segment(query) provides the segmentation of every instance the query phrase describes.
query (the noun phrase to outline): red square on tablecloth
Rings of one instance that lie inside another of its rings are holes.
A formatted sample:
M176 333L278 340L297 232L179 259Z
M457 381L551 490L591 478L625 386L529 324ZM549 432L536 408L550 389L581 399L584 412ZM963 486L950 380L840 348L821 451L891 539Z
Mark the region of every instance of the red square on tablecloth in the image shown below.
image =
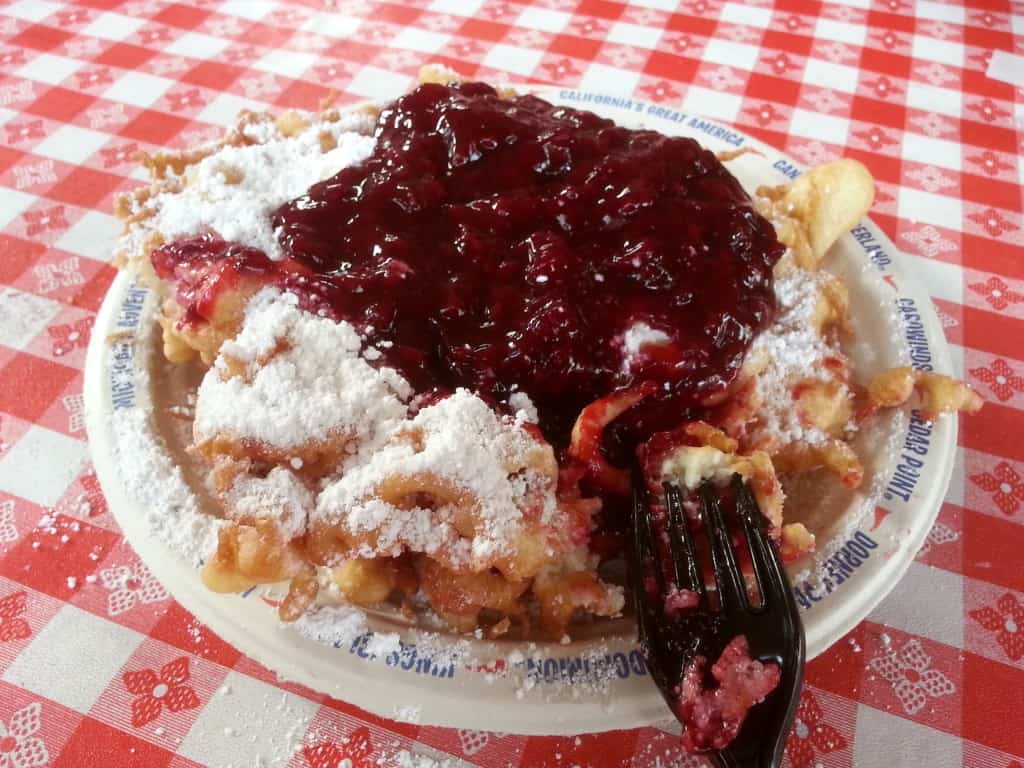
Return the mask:
M179 77L181 82L193 84L220 91L225 90L248 70L244 68L216 61L202 61Z
M129 182L133 187L137 182L127 181L124 177L85 167L78 167L65 176L47 192L47 197L81 207L105 210L110 208L113 193Z
M997 180L987 176L982 176L971 173L963 173L961 177L962 189L962 195L964 199L987 206L1012 210L1019 204L1021 197L1021 188L1017 183Z
M0 173L5 172L21 160L26 157L25 153L19 150L5 146L0 146Z
M1024 592L1024 570L1020 566L1020 556L1024 549L1024 526L1015 520L1000 519L1001 511L996 509L991 514L984 514L965 508L962 519L963 574L967 576L1018 591ZM968 498L986 493L977 486L978 477L984 474L994 474L998 483L1005 482L998 478L1002 473L999 468L1000 460L979 462L976 456L968 452L966 464Z
M190 121L184 118L148 110L144 110L132 120L123 126L118 132L122 136L159 145L166 145L183 130L188 126Z
M688 84L693 80L700 65L699 61L691 58L658 51L654 51L649 56L644 66L644 71L651 76L664 78Z
M35 263L46 249L43 244L12 236L8 234L0 234L0 253L4 254L0 261L0 283L9 284L13 283L31 264Z
M98 64L112 65L127 70L133 70L139 68L144 63L156 55L155 51L137 45L126 43L116 43L108 48L94 60Z
M90 95L58 86L49 89L40 97L26 107L24 111L62 122L70 122L81 112L94 103L95 99Z
M1020 723L1020 710L1021 692L1024 688L1024 670L989 660L971 653L966 653L963 663L962 737L1013 754L1024 755L1024 730L1013 725Z
M184 29L191 30L196 28L211 15L210 11L205 10L178 3L174 3L163 8L152 17L151 21Z
M120 539L119 535L67 516L58 514L52 516L52 523L36 528L18 542L0 561L0 574L40 591L65 601L77 590L80 584L84 586L86 577L96 572L97 564ZM59 568L39 567L48 561L61 563Z
M155 745L144 739L135 737L101 722L90 716L85 716L75 730L67 744L52 763L52 768L83 768L90 766L109 768L166 768L174 756L173 752Z
M621 766L629 764L635 753L640 731L629 731L623 730L608 734L585 734L578 737L568 736L548 736L532 737L527 743L521 757L521 766L544 766L556 753L567 757L567 765Z
M1024 412L989 401L982 410L963 420L960 433L960 441L964 446L987 451L1007 458L1015 462L1024 462L1024 442L1019 439L1024 432ZM1004 319L999 332L1004 334L1009 332Z
M75 35L68 32L44 25L37 24L30 26L7 41L8 45L25 47L44 51L48 51L66 42Z
M304 109L314 111L318 110L324 99L330 95L331 89L318 84L301 80L294 80L286 87L280 90L279 94L273 98L272 104L285 108Z
M102 303L110 284L117 273L116 267L108 263L101 263L92 275L86 275L86 282L75 291L70 300L72 305L91 311L97 311Z
M813 660L808 663L805 669L805 681L818 687L848 698L855 699L859 697L864 669L863 645L867 634L866 625L862 623Z
M0 411L4 411L31 422L35 422L48 409L59 394L76 375L76 371L58 363L47 361L29 354L19 354L0 370L0 381L4 381L4 386L0 388Z

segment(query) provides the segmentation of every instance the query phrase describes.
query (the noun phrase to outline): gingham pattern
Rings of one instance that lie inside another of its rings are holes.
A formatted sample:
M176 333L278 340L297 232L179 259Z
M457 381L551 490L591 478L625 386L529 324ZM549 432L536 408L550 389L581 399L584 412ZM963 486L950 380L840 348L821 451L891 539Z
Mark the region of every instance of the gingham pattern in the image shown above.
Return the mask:
M545 738L428 728L383 720L305 689L286 685L212 635L170 599L123 543L87 462L82 420L81 371L92 320L115 270L106 262L117 226L110 213L113 195L139 183L133 152L209 139L242 108L311 107L333 90L346 100L397 95L411 85L420 63L436 60L483 79L552 82L638 96L732 122L810 164L841 154L865 161L879 182L873 214L932 292L954 351L957 370L989 399L982 413L963 422L952 488L928 543L895 593L866 621L807 669L808 686L786 755L789 766L900 766L1022 768L1024 679L1024 366L1024 235L1021 197L1024 96L983 73L993 49L1024 53L1024 5L1003 0L974 0L966 5L884 0L746 2L645 0L628 6L611 0L335 2L255 0L198 3L21 0L0 10L0 767L286 765L290 768L368 768L392 750L405 748L454 756L468 766L698 766L702 762L677 753L672 736L650 729L574 738Z

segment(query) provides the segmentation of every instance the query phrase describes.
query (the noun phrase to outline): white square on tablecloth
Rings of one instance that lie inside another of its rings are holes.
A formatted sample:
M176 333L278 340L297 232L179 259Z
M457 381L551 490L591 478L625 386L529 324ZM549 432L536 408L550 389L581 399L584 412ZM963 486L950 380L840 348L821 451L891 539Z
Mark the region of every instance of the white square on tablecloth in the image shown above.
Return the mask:
M231 126L235 125L238 115L242 110L261 111L266 111L269 105L264 102L239 96L229 93L221 93L205 106L196 118L200 121L223 126Z
M1 13L5 15L33 22L37 22L61 9L62 5L44 0L20 0L4 7Z
M1024 14L1011 14L1010 19L1011 29L1014 35L1021 36L1019 35L1024 35Z
M952 375L956 378L964 381L966 377L965 362L965 350L962 345L949 343L948 347L950 354L952 370Z
M959 506L964 506L965 488L965 454L963 448L957 447L954 454L954 465L952 470L950 483L945 498L945 502Z
M963 67L965 60L965 47L963 43L952 41L941 40L923 35L915 34L912 39L912 57L932 61L952 66Z
M80 164L111 140L111 135L69 124L65 124L56 129L32 149L32 153L74 164Z
M89 210L77 221L56 241L55 246L62 250L99 261L108 261L117 236L121 230L122 224L116 217L99 211Z
M767 8L748 6L742 3L728 2L723 7L720 18L722 22L765 28L769 25L772 13L771 9Z
M819 18L816 23L814 37L838 41L860 46L864 43L867 33L867 29L864 25L824 18Z
M314 54L297 52L285 49L278 49L270 51L262 57L252 62L251 67L258 70L279 74L287 77L296 78L308 69L317 61L318 57Z
M850 122L848 118L818 113L797 107L793 112L789 129L790 133L804 138L822 141L841 146L846 144L850 126Z
M926 19L944 21L959 24L964 24L966 19L965 10L962 5L932 2L928 0L917 0L914 9L914 15L919 19Z
M729 123L734 122L741 108L743 99L741 95L709 89L698 86L689 86L683 101L683 107L694 114L724 121Z
M4 187L0 186L0 228L4 227L16 218L35 202L38 198L33 195Z
M820 87L833 89L849 93L855 92L859 76L859 72L857 68L812 57L808 57L803 75L803 82Z
M411 27L403 28L392 40L389 46L430 53L434 53L445 47L452 38L450 34Z
M173 80L143 72L131 71L125 73L102 94L103 98L112 101L116 101L144 108L149 107L161 98L165 92L175 84Z
M86 713L121 670L143 639L140 633L104 619L66 603L17 657L3 675L5 681L57 702L75 711Z
M640 74L598 63L590 63L579 84L581 88L616 95L614 94L626 95L631 94L639 81Z
M908 132L904 134L901 155L904 160L939 166L953 170L960 171L962 166L962 149L960 144L954 141L926 136ZM959 217L952 226L959 227L960 223ZM951 226L947 223L941 226Z
M656 47L664 31L660 28L623 22L617 22L612 25L607 36L607 42L637 46L652 49Z
M303 738L319 707L316 703L302 697L289 693L237 671L228 671L219 692L210 698L178 749L178 753L205 765L224 765L247 766L257 764L260 758L271 765L284 765ZM235 732L237 736L225 736Z
M63 495L87 459L87 450L84 442L33 424L28 430L0 459L0 490L21 497L41 506L52 507Z
M963 95L961 91L910 81L907 88L907 106L929 112L935 112L958 118L962 116L962 105Z
M230 45L231 41L197 32L186 32L165 48L164 52L169 54L187 56L200 59L207 59L217 55Z
M427 8L428 11L444 14L449 14L465 16L474 16L483 4L485 0L434 0Z
M923 283L930 296L959 304L963 304L963 269L958 265L936 259L927 258L904 252L901 257L907 259L908 270Z
M83 66L84 62L61 56L44 53L34 58L13 73L17 76L23 78L55 85L60 83Z
M866 618L870 621L890 626L913 635L919 635L956 648L963 648L963 623L962 616L963 588L963 577L959 574L913 560L905 574L885 600Z
M362 23L362 19L345 15L324 13L314 15L303 24L302 28L306 31L337 38L346 38L352 36Z
M127 38L146 23L145 18L135 18L112 12L103 12L77 34L84 36L91 36L118 41Z
M530 75L536 68L543 56L543 51L539 50L504 44L495 44L488 52L482 62L485 67L504 70L523 76Z
M413 77L372 66L366 66L359 70L346 87L347 91L369 98L378 99L390 99L398 97L407 91L413 83Z
M898 192L898 205L897 209L899 218L912 222L923 222L942 227L954 226L959 227L962 221L962 204L959 199L901 186Z
M270 2L263 0L229 0L220 5L217 10L223 14L237 16L257 21L263 18L277 8L278 4L275 2Z
M9 348L19 350L27 346L63 308L59 303L40 296L8 287L0 287L0 344ZM2 209L2 195L0 195L0 209Z
M2 125L14 118L20 115L21 113L15 111L0 107L0 125Z
M872 0L832 0L833 3L840 5L865 9L870 9Z
M708 41L701 58L707 62L742 68L749 71L753 69L758 57L760 49L756 46L718 38L713 38Z
M856 719L856 736L853 740L853 758L851 764L859 768L892 768L896 766L926 766L930 768L960 768L964 765L960 738L902 717L901 706L894 694L892 698L895 710L892 714L858 703Z
M525 27L555 33L560 32L571 20L572 14L566 12L543 8L529 7L524 9L514 22L514 26Z

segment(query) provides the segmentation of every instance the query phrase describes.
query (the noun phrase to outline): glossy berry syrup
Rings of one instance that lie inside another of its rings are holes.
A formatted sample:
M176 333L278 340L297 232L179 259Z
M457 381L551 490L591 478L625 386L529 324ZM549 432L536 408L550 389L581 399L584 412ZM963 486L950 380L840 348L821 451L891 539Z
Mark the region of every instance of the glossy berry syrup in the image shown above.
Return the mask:
M277 210L272 219L286 259L274 263L253 249L232 249L233 271L255 271L299 294L309 309L354 322L385 355L421 392L466 387L501 403L519 388L537 404L546 437L564 446L575 417L586 404L617 390L654 381L658 392L620 419L620 441L631 445L686 419L693 410L721 395L734 377L754 334L770 320L774 307L771 270L783 251L770 224L754 211L746 194L715 156L690 139L619 127L590 113L556 106L531 96L500 99L489 85L424 85L385 108L377 121L375 153L364 163L347 168ZM197 250L226 250L209 236L166 246L156 260L170 273L177 256L201 265ZM639 322L665 335L627 355L624 333Z

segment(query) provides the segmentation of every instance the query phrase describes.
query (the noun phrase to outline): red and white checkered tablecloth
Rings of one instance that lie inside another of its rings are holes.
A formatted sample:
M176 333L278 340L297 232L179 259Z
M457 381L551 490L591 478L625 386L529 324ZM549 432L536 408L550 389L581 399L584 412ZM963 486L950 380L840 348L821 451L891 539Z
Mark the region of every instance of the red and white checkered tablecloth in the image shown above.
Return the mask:
M140 183L133 153L211 139L242 108L313 107L332 90L348 100L394 96L409 88L421 63L435 60L482 79L550 82L638 96L730 122L811 164L842 154L866 162L879 184L873 216L905 254L911 268L930 289L953 349L957 370L989 400L983 412L962 422L952 487L928 542L895 592L845 639L807 667L807 686L787 752L788 766L1021 768L1024 754L1024 226L1022 215L1024 94L984 74L993 50L1024 54L1024 3L976 0L964 4L886 0L724 2L720 0L539 0L533 3L475 0L202 1L20 0L0 9L0 768L212 765L369 768L397 748L451 757L460 766L659 768L704 764L677 751L673 738L652 728L562 739L445 729L390 722L276 678L213 635L172 600L123 542L88 463L83 425L82 368L92 321L115 270L106 262L118 226L111 214L112 197Z

